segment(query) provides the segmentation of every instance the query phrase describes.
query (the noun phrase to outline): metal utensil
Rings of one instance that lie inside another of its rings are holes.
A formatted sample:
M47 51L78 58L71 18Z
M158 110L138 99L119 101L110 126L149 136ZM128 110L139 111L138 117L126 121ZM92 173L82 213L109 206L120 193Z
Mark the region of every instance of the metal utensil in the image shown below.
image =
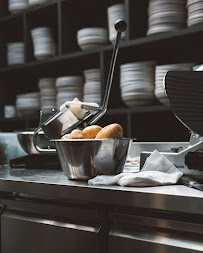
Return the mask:
M192 178L187 176L183 175L180 180L180 184L181 182L182 184L191 188L195 188L195 189L203 191L203 184L201 183L200 183Z
M121 173L123 169L128 151L129 148L132 141L132 139L122 138L124 139L104 139L100 140L96 139L87 139L69 140L65 141L57 139L58 140L54 140L56 147L60 163L64 173L70 179L77 179L86 180L91 178L97 175L115 175Z
M64 134L71 131L76 127L82 124L83 126L95 124L106 112L110 93L115 65L121 33L125 30L127 26L125 21L119 20L115 23L115 27L118 32L116 42L113 51L110 67L103 104L101 108L96 107L83 103L80 108L87 110L83 119L78 119L76 115L64 104L60 109L60 111L55 114L37 129L34 137L34 143L37 150L45 152L46 151L50 152L50 149L45 150L41 149L37 146L36 139L38 133L42 128L47 136L50 137L57 136L52 140L55 144L61 166L66 176L70 179L78 179L86 180L100 174L110 175L114 175L122 172L127 155L132 139L88 139L64 140L58 139Z
M86 110L86 113L83 119L78 119L65 103L60 107L60 110L42 124L35 132L33 141L35 146L38 151L43 152L52 151L48 149L47 150L43 150L37 146L37 136L40 131L43 130L48 139L59 139L63 135L71 131L77 127L83 125L83 127L89 125L95 124L106 112L111 88L114 71L117 54L118 53L119 43L121 37L121 33L126 30L127 26L126 22L120 19L115 22L115 28L117 31L117 38L114 47L110 66L107 83L102 107L90 106L88 104L82 103L81 108Z

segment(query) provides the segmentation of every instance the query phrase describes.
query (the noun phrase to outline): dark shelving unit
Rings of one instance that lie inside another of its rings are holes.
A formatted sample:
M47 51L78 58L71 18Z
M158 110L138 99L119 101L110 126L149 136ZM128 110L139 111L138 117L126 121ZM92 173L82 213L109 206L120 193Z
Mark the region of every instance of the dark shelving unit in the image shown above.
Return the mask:
M122 124L124 128L124 134L129 137L134 137L141 141L184 141L188 140L188 131L176 118L171 111L169 106L162 105L157 101L154 105L130 108L127 108L122 101L120 94L119 82L120 70L120 64L139 61L156 61L157 64L165 64L187 62L201 63L202 59L201 51L203 31L203 24L196 25L169 33L163 33L146 36L147 26L147 8L149 0L109 0L97 1L89 0L85 1L79 0L52 0L42 5L36 6L15 14L9 14L8 7L8 0L0 1L0 83L1 87L0 102L0 120L1 126L0 130L5 131L9 129L17 130L19 121L21 127L23 120L26 127L38 127L39 118L3 119L3 107L7 104L15 104L15 98L17 94L34 91L38 91L38 79L44 77L56 77L64 75L72 75L81 74L83 70L91 68L101 68L102 94L103 97L107 79L113 46L112 44L107 45L94 50L86 51L81 51L78 46L76 36L78 29L85 27L108 27L107 14L107 7L120 2L125 3L126 20L128 24L125 41L121 41L120 46L109 103L107 114L97 123L103 126L109 123L117 122ZM34 28L40 26L50 26L54 30L54 34L56 45L56 55L51 58L40 60L36 60L33 55L33 46L30 31ZM25 45L25 64L8 66L6 56L6 44L12 41L24 41Z

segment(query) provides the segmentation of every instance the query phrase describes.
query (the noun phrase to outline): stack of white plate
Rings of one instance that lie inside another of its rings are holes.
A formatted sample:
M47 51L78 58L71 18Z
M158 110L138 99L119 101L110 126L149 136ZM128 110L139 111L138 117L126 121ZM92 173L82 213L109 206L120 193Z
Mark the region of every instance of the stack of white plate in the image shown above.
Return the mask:
M16 13L24 10L28 8L28 0L9 0L8 4L8 8L11 13ZM2 0L4 1L6 0Z
M176 64L162 65L156 66L155 71L155 95L159 101L163 104L168 104L168 99L167 99L164 86L165 82L165 76L168 71L177 71L181 70L184 71L188 71L192 70L194 63L178 63L180 64Z
M16 107L18 111L19 112L23 115L30 115L38 113L40 110L40 93L38 92L31 92L29 93L21 94L17 95L16 103Z
M29 5L32 6L34 6L42 4L47 2L50 0L27 0L29 1Z
M107 11L108 19L109 38L109 40L113 43L116 39L117 35L117 31L115 29L114 25L117 20L120 19L126 20L125 9L125 7L123 3L118 3L120 4L111 5L113 6L108 7ZM121 36L121 39L125 39L126 37L126 32L124 31Z
M83 88L84 80L82 76L66 76L62 77L58 77L56 80L56 88L58 93L57 94L57 100L56 105L58 110L60 106L67 101L71 101L75 98L78 98L78 100L82 101L83 95Z
M31 33L33 41L34 51L34 55L36 59L42 59L54 56L55 54L55 46L52 29L48 27L38 27L31 30Z
M190 26L201 23L203 23L203 0L187 0L188 17L187 21L187 25Z
M56 89L55 84L56 79L54 78L40 78L38 84L40 91L40 97L41 111L44 112L50 112L53 110L51 109L56 109L56 97L57 93Z
M164 32L171 32L185 27L186 25L186 6L185 8L186 3L185 0L151 0L149 1L148 12L148 28L147 35Z
M155 100L154 91L154 80L155 62L147 61L143 62L136 62L124 64L120 66L120 83L121 95L122 99L127 106L148 105L153 104Z
M82 72L84 73L85 81L83 93L83 101L92 103L90 102L96 103L100 105L101 103L101 80L100 69L89 69Z
M194 66L193 67L193 71L203 71L203 64L199 64Z
M24 62L24 43L22 42L12 42L7 44L7 63L8 65L17 64L23 64Z
M90 27L88 28L84 28L77 31L77 42L79 46L82 50L89 50L97 48L97 47L102 46L108 44L108 31L106 28L94 27Z

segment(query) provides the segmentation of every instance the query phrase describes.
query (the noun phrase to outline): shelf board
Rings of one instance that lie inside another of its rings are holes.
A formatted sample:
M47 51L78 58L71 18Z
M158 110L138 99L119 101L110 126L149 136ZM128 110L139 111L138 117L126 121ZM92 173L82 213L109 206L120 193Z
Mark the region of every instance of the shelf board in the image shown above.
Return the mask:
M131 113L129 114L136 113L140 113L157 112L161 112L170 111L170 107L166 105L153 105L151 106L140 106L128 108L124 108L108 109L106 113L106 115L117 115L125 113L125 114ZM35 115L36 116L31 116L15 118L0 118L0 123L11 123L15 122L24 121L39 120L39 116Z
M40 10L40 9L48 7L57 3L59 0L50 0L46 3L42 4L31 7L24 11L26 13L34 12Z
M199 34L203 35L203 24L199 25L197 25L187 28L172 32L168 33L164 33L151 35L146 37L136 39L127 41L121 41L120 46L120 50L121 52L125 50L126 49L136 48L138 46L150 45L154 45L162 43L162 45L169 43L170 40L174 40L175 39L180 41L188 38L195 34ZM66 54L60 56L56 56L51 58L35 61L24 63L26 64L8 66L1 68L0 69L0 73L9 73L15 71L32 69L33 68L37 68L41 69L41 67L45 67L51 65L53 65L57 63L61 63L70 61L70 64L73 59L80 59L98 54L101 52L105 52L112 51L113 47L113 45L108 45L97 49L88 51L78 51Z
M167 41L173 39L171 40L178 39L182 39L189 36L200 33L203 33L203 24L198 24L193 26L177 30L172 32L160 33L149 35L145 37L135 39L123 42L120 47L123 48L131 46L141 45L155 43L159 43L163 41Z
M24 15L24 14L36 11L40 9L45 8L58 2L60 0L50 0L49 2L39 5L31 7L20 12L15 13L11 14L5 16L0 18L0 24L3 23L8 22L6 21L11 21L11 20L19 17Z
M11 66L4 67L0 69L0 74L3 73L8 73L22 70L22 71L31 69L32 70L35 68L41 69L42 66L46 67L48 66L58 64L56 63L70 62L70 64L73 59L79 59L93 57L97 55L99 55L100 51L99 49L89 52L85 52L79 51L67 54L61 56L57 56L46 59L38 60L30 62L23 64L9 65Z
M106 114L109 115L117 115L125 113L126 114L131 113L129 114L136 113L141 113L156 112L160 112L171 111L170 108L170 106L166 105L152 105L150 106L140 106L128 108L121 108L111 109L107 110Z

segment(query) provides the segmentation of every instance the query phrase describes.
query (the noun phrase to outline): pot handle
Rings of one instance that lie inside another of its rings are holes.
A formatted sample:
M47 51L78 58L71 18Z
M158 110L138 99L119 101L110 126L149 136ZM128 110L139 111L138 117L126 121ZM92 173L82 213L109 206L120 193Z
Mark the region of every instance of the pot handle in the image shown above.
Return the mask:
M33 142L34 146L38 152L43 153L51 153L56 152L56 149L47 148L46 150L46 148L44 149L39 147L37 143L37 137L40 131L42 131L42 129L43 128L39 127L35 130L33 137Z

